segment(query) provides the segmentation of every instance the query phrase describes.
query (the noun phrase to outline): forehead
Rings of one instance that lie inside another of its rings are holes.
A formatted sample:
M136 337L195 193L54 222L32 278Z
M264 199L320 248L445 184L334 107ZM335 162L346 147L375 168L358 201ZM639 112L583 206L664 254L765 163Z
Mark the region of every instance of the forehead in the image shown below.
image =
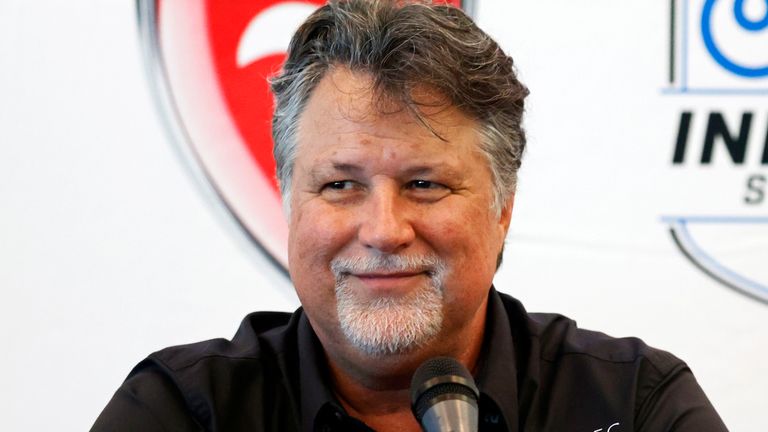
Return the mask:
M371 76L366 73L352 71L344 67L334 67L324 76L313 91L300 117L297 137L299 152L316 150L319 145L328 143L333 138L337 144L356 135L365 135L384 140L400 140L417 143L440 143L442 147L465 146L465 150L474 151L478 149L479 139L477 122L452 105L446 97L435 91L422 87L415 87L409 95L419 113L419 118L397 99L383 95L375 88Z

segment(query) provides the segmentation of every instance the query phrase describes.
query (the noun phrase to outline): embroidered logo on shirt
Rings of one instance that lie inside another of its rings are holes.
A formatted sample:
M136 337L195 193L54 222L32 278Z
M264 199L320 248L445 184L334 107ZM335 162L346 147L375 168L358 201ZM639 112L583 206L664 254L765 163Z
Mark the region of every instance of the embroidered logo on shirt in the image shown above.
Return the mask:
M615 426L619 426L621 424L618 422L612 424L606 428L600 428L593 431L594 432L618 432L618 430L614 431L612 431Z

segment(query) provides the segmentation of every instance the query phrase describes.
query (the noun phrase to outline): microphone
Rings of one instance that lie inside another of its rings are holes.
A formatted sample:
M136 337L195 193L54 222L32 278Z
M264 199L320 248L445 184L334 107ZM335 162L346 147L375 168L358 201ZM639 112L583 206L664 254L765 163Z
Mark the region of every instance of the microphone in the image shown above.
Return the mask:
M411 408L416 418L425 432L478 432L478 404L479 392L469 371L455 359L448 357L436 357L426 361L415 371L411 384Z

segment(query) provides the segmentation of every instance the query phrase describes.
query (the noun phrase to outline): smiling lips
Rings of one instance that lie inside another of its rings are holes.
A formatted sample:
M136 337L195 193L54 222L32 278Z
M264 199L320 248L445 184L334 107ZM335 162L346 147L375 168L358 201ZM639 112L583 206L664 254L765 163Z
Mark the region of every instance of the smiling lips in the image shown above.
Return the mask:
M427 272L397 272L393 273L368 273L350 274L350 276L358 280L367 288L373 291L400 291L405 289L422 276L426 276Z

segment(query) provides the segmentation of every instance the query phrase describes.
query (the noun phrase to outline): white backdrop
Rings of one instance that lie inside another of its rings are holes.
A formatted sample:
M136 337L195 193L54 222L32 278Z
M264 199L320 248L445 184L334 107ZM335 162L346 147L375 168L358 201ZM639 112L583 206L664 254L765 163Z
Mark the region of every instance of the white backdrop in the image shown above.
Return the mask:
M266 261L234 234L226 220L202 196L169 145L149 92L139 45L134 2L127 0L36 1L4 0L0 4L0 328L3 348L0 360L0 398L5 430L87 430L132 366L149 353L162 347L216 337L231 337L243 316L251 310L292 310L298 303ZM531 88L527 121L529 140L505 262L496 279L498 288L521 299L529 310L562 312L585 326L617 336L635 335L686 360L732 431L768 431L768 365L768 307L724 287L691 265L673 244L662 216L688 214L766 216L768 204L744 204L747 177L768 174L760 158L768 121L768 93L721 94L682 93L680 79L668 84L670 2L592 0L533 2L479 0L478 22L515 57L522 80ZM759 227L691 230L709 251L757 281L768 285L768 231ZM707 114L720 110L735 134L742 112L755 113L745 163L732 164L720 141L709 166L698 163ZM719 85L768 89L767 81L723 78L691 38L688 55L691 88ZM687 163L674 167L671 161L680 115L685 109L694 113ZM752 49L754 63L768 64L768 50ZM702 1L677 2L689 4L692 27ZM762 13L759 1L749 9L754 17Z

